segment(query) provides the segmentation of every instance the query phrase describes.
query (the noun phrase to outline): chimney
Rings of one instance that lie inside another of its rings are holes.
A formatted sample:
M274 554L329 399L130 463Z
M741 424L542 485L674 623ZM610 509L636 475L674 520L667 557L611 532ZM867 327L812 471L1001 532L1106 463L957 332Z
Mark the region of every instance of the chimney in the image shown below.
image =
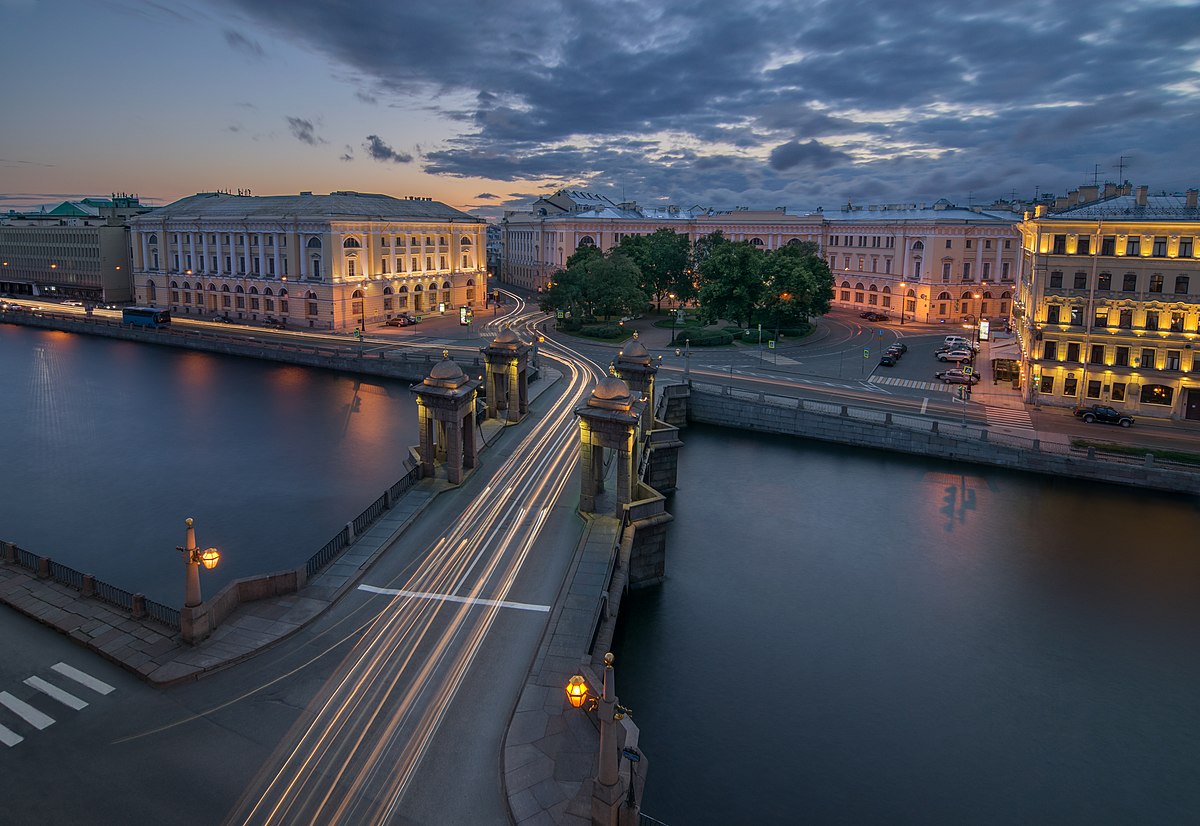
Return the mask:
M1135 202L1137 206L1146 206L1147 202L1147 195L1148 187L1144 185L1136 188L1135 193Z
M1200 195L1200 190L1193 188L1186 191L1186 200L1185 204L1188 209L1196 209L1198 205L1198 195Z
M1035 209L1034 217L1039 218L1045 216L1047 208L1045 204L1036 204Z
M1088 185L1080 188L1078 197L1079 203L1087 203L1097 199L1099 192L1099 188L1094 185Z
M1065 210L1072 202L1072 198L1069 194L1065 196L1058 196L1055 198L1054 207L1056 211Z
M1106 182L1104 188L1103 197L1108 198L1113 196L1119 194L1119 187L1114 183L1110 182Z

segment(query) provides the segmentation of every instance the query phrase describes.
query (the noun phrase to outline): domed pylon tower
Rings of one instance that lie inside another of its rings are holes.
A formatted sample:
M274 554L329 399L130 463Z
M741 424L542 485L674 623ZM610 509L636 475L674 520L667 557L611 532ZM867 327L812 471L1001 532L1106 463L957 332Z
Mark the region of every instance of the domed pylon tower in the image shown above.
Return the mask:
M641 425L643 432L647 432L654 428L654 416L655 406L654 387L658 366L646 348L639 340L638 334L635 330L632 338L624 345L614 362L614 367L617 377L624 381L635 397L640 396L647 402L643 411Z
M445 350L442 361L436 364L422 383L413 387L418 402L421 469L422 477L434 477L438 462L445 463L447 480L453 484L461 484L465 471L477 467L476 426L476 400L482 381L468 378Z
M615 515L619 517L623 507L633 501L636 453L640 438L642 415L646 403L639 393L635 396L623 381L612 375L599 381L585 404L574 411L580 420L580 453L581 487L579 508L581 512L595 512L598 495L604 492L605 463L605 450L612 450L617 467Z
M481 349L486 361L486 414L488 418L499 418L503 412L508 422L519 422L528 411L528 364L531 345L525 342L510 328L505 328L492 342L489 346Z

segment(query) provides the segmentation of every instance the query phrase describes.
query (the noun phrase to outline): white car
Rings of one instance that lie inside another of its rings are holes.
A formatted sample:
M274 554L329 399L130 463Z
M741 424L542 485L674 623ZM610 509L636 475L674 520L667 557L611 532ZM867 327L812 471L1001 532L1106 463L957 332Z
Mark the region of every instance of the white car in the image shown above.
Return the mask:
M81 307L84 306L84 302L77 300L67 300L62 302L62 306L77 306Z
M952 350L937 354L937 360L945 362L956 362L960 363L972 360L974 355L970 350L964 349Z

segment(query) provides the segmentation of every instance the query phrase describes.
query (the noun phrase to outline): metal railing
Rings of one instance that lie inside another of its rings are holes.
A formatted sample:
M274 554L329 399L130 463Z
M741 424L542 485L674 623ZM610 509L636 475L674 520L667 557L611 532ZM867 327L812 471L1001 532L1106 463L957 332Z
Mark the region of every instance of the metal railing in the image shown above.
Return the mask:
M129 613L135 617L139 616L137 609L142 608L146 616L174 630L180 630L180 614L178 610L117 587L55 561L7 543L1 543L12 551L6 555L9 562L32 572L39 577L43 577Z

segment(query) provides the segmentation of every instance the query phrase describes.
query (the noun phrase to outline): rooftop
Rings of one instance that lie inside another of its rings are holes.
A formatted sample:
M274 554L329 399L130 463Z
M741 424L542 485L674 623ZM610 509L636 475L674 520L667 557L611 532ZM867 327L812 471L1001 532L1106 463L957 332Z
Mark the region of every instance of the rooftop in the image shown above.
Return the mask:
M1144 204L1138 204L1138 194L1128 194L1095 201L1045 215L1040 219L1061 220L1085 220L1108 219L1123 221L1150 221L1177 220L1200 221L1200 207L1187 205L1187 196L1175 194L1143 195Z
M380 194L339 191L326 195L315 195L306 191L295 195L271 196L238 195L216 192L198 193L157 209L149 220L154 222L176 218L233 218L240 219L294 217L404 221L427 220L484 224L485 220L455 209L443 203L426 198L412 198L402 199Z

